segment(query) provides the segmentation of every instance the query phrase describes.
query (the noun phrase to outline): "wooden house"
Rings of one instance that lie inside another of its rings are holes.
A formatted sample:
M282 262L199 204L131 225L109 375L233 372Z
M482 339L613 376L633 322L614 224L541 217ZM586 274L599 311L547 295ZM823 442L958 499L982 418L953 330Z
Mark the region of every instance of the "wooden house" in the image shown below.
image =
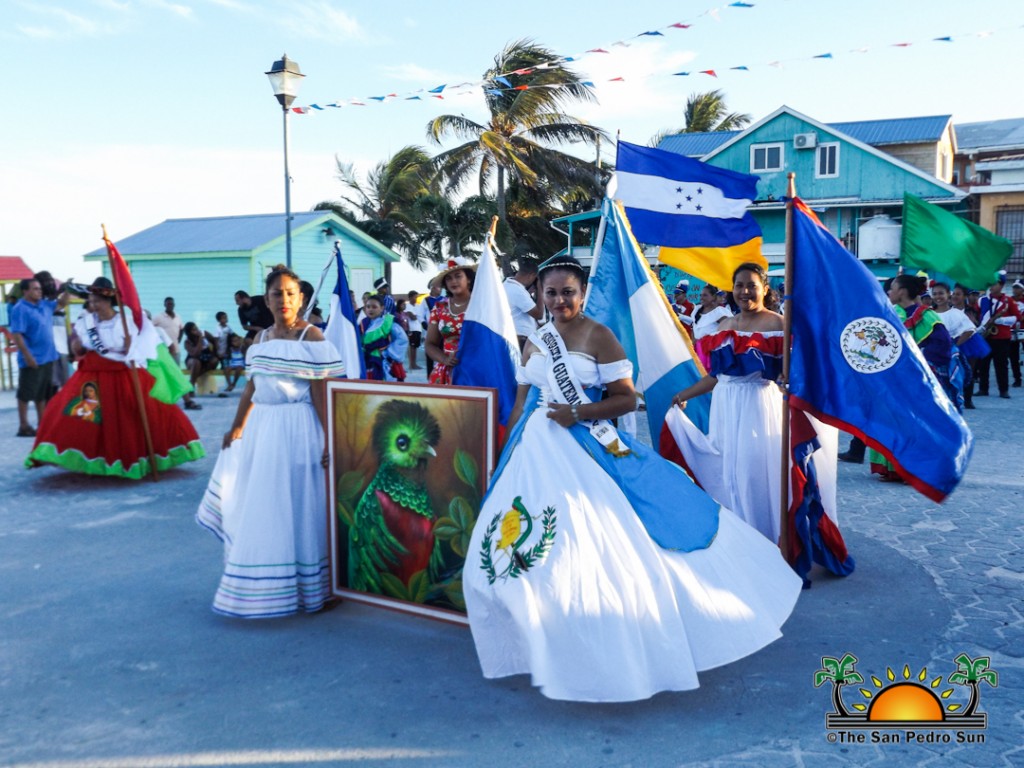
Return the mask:
M162 311L165 297L174 297L177 311L186 322L194 320L203 330L214 330L216 312L227 311L232 328L239 329L234 294L241 289L252 295L263 294L265 277L272 267L286 261L285 214L170 219L125 238L112 231L111 236L132 272L143 306L155 314ZM371 289L374 280L384 275L387 264L398 261L399 255L330 211L292 213L292 269L315 287L336 240L340 240L349 284L358 296ZM84 255L85 260L102 262L103 274L110 275L105 246ZM320 292L320 304L326 316L329 295L335 284L333 269Z

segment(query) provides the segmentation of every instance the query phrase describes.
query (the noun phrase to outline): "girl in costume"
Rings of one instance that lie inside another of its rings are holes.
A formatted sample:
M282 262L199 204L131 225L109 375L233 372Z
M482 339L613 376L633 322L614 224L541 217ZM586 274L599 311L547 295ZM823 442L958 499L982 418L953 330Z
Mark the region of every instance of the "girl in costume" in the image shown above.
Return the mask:
M134 359L158 472L205 456L194 426L174 404L190 387L165 350L159 355L157 331L145 317L141 331L130 318L127 323L130 336L126 337L111 280L100 276L89 286L87 307L76 322L70 344L72 353L80 358L74 375L47 406L33 448L25 462L29 468L49 463L75 472L140 479L153 472L128 358Z
M505 447L473 531L462 579L471 629L485 678L528 673L546 697L581 701L627 701L645 699L661 691L697 688L697 672L741 659L776 639L800 592L801 581L782 558L777 548L698 488L679 468L617 432L609 421L635 409L631 365L611 330L581 314L587 275L575 259L561 255L544 263L539 271L540 291L553 320L530 336L524 348L517 398Z
M675 396L674 401L680 407L671 409L665 419L683 461L698 483L713 497L771 540L778 543L781 529L782 395L776 382L781 373L783 345L783 317L763 306L768 284L766 272L757 264L742 264L734 273L733 297L740 308L740 314L726 318L701 343L709 359L709 374ZM823 449L815 458L823 505L834 522L837 433L833 428L814 423ZM706 436L683 413L687 400L714 390Z
M707 355L703 350L703 346L700 342L705 337L714 333L722 321L732 316L728 308L721 306L718 301L718 291L716 287L709 284L702 288L700 296L700 304L693 312L693 333L695 350L706 371L710 367L710 362Z
M330 595L326 525L326 494L324 472L328 459L325 443L324 379L343 375L344 369L337 351L318 329L300 318L303 295L296 274L280 264L266 278L266 302L274 318L273 326L260 332L247 352L246 384L232 426L224 436L223 447L196 516L197 522L223 540L225 569L212 606L216 612L235 617L262 618L319 610Z
M991 351L989 346L966 313L952 304L952 295L948 283L936 282L931 290L936 312L947 329L954 343L954 352L960 359L958 364L962 371L960 391L963 399L963 408L974 409L973 400L973 379L972 370L977 361L987 356ZM964 294L960 288L961 301Z
M946 327L935 311L920 304L917 298L925 291L926 281L923 277L904 274L893 277L887 288L888 297L897 315L917 344L929 367L952 402L961 410L962 397L959 391L963 373L954 357L954 343ZM880 475L883 481L904 482L893 466L881 453L871 449L869 453L871 472Z
M458 349L465 312L468 307L475 278L475 265L468 263L463 257L448 260L446 269L442 271L431 281L432 285L443 285L448 301L438 302L430 313L424 353L435 363L429 378L429 384L451 385L453 367L458 364Z
M408 337L393 315L384 311L384 301L381 296L375 295L368 298L364 303L364 316L358 321L363 347L367 379L382 381L405 381L404 361L408 346Z

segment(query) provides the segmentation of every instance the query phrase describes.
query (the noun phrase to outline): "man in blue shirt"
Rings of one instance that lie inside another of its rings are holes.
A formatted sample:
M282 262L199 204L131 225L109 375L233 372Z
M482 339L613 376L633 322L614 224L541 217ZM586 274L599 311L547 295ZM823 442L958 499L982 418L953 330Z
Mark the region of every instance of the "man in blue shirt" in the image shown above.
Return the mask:
M9 330L18 349L19 382L16 395L19 420L18 437L35 437L36 431L28 422L28 406L31 401L35 403L38 422L42 417L51 385L53 363L58 357L53 334L53 315L58 307L63 307L67 301L66 293L53 300L44 299L40 282L33 277L21 280L22 299L9 311Z

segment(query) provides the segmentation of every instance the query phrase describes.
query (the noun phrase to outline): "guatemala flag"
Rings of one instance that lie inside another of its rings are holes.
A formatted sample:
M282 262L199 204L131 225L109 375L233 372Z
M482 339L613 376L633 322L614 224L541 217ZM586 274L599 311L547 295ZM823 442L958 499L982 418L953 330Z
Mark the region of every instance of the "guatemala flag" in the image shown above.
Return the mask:
M633 365L636 388L645 398L652 444L657 447L666 414L676 393L701 379L704 372L699 366L689 340L633 236L621 204L605 199L602 224L603 238L599 243L590 277L584 313L611 329L624 348ZM707 432L710 403L710 394L690 400L687 413L698 428Z
M494 388L498 390L499 423L505 426L515 403L517 389L516 370L520 363L520 350L506 293L499 276L499 269L487 238L474 282L471 299L464 316L458 351L458 365L453 367L452 385Z
M884 455L911 486L934 501L942 501L957 485L965 472L972 450L972 435L873 276L819 221L801 200L794 198L793 219L792 329L793 337L790 377L790 404L856 436ZM848 301L836 300L841 296L856 297Z
M345 366L346 378L363 379L366 375L361 343L341 253L340 241L335 241L334 252L338 276L335 288L330 300L328 324L324 332L325 338L333 343L338 351Z
M617 153L614 198L623 202L635 236L642 243L661 246L659 260L720 288L731 289L734 270L744 262L756 263L767 269L767 262L761 252L763 238L760 228L747 208L756 197L758 177L721 168L672 152L644 147L619 141Z

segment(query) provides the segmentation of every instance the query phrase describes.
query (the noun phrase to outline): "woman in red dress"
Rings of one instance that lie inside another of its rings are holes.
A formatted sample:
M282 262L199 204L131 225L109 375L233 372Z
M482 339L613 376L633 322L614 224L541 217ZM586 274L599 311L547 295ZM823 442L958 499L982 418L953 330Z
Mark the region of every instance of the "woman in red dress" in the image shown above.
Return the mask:
M136 332L134 322L128 321L131 337L126 339L124 324L117 308L113 285L107 278L99 277L90 286L86 309L76 322L70 350L79 358L76 372L48 404L39 427L35 444L26 461L28 468L50 463L80 473L140 479L153 472L131 373L127 361L132 343L150 334L155 352L157 336L146 319L142 331ZM192 424L178 406L153 397L156 381L146 368L136 366L158 471L163 471L180 464L202 458L205 453ZM180 396L178 389L170 388L172 398Z
M461 258L448 260L448 266L434 278L430 284L443 284L448 300L438 302L430 313L425 346L426 355L436 363L430 375L429 383L437 385L450 385L452 378L452 368L458 364L457 354L465 312L468 307L475 277L476 266Z

